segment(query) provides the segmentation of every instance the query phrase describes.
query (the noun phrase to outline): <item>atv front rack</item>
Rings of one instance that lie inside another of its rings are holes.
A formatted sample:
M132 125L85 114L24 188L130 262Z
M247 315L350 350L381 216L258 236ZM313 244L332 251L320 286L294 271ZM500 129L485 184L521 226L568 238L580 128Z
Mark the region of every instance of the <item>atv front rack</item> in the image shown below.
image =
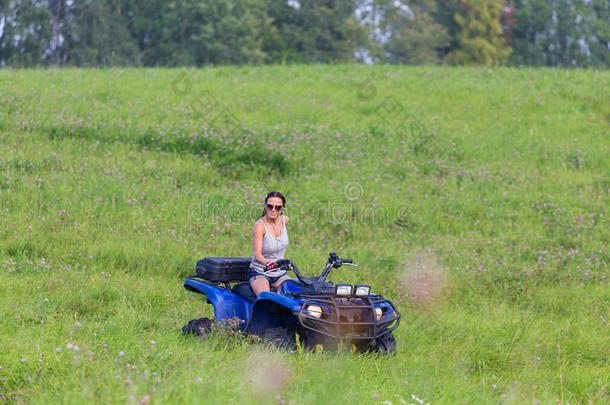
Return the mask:
M376 339L394 330L399 326L401 315L394 304L390 301L378 295L363 297L346 297L308 294L305 301L296 315L301 325L305 328L335 339ZM322 308L322 314L318 319L306 309L312 305ZM375 308L381 309L382 313L378 321Z

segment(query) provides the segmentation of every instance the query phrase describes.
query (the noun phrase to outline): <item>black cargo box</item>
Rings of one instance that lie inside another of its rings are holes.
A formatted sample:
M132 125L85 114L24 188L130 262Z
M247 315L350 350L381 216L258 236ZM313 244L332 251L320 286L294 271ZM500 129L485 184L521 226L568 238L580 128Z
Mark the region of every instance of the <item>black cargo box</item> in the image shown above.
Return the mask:
M247 274L250 266L251 258L237 257L228 258L214 257L207 257L197 261L196 268L196 275L207 280L217 282L239 282L248 281Z

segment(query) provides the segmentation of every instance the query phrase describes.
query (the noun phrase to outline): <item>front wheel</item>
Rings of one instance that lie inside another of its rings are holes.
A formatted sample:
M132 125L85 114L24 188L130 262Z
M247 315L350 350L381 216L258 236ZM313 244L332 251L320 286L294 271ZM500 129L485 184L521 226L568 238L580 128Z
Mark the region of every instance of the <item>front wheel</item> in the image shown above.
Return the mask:
M280 327L266 329L261 336L262 339L266 341L268 345L275 348L288 350L292 352L292 351L296 351L297 348L295 336L294 332L292 332L284 328Z
M375 343L371 350L372 351L378 353L382 355L390 355L395 353L396 347L396 341L392 333L393 332L389 332L384 335L376 339Z

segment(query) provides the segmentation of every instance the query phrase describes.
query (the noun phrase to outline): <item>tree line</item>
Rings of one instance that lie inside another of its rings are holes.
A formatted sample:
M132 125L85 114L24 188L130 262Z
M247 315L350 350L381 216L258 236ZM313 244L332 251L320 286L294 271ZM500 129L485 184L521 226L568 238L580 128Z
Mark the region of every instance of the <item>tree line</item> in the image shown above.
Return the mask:
M0 66L24 67L47 66L187 66L241 64L332 63L362 62L367 63L417 64L569 66L604 68L610 66L610 0L0 0Z

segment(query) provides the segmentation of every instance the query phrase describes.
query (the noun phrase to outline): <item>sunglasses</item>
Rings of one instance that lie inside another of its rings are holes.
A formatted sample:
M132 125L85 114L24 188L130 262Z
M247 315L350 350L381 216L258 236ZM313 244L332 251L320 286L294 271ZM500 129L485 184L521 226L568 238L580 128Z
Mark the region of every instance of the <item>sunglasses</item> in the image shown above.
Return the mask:
M267 209L273 211L275 207L276 212L277 211L280 211L283 207L283 205L280 205L266 204Z

